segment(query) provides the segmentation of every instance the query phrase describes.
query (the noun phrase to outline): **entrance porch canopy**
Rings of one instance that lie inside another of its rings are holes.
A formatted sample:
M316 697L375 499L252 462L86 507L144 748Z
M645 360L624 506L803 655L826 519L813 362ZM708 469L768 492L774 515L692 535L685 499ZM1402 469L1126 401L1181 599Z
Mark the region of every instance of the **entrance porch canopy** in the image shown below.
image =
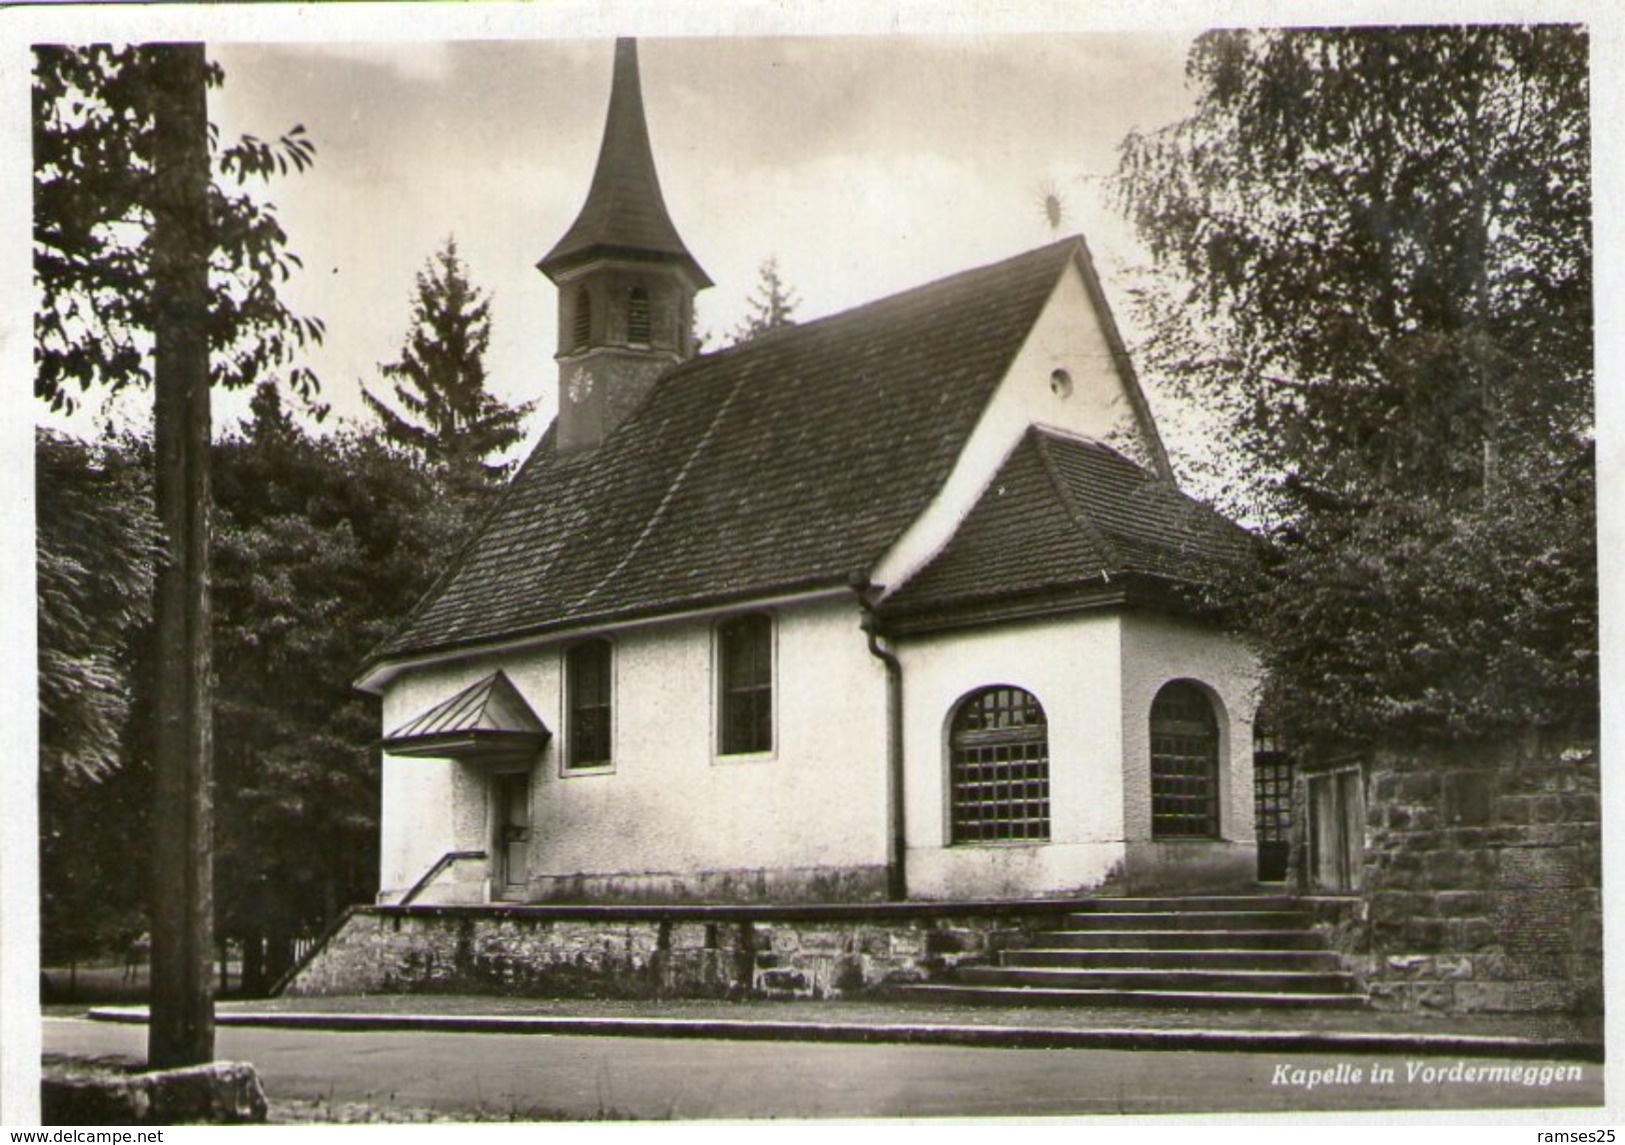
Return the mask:
M509 758L539 754L552 735L506 675L499 670L424 712L383 738L383 750L396 756L474 759Z

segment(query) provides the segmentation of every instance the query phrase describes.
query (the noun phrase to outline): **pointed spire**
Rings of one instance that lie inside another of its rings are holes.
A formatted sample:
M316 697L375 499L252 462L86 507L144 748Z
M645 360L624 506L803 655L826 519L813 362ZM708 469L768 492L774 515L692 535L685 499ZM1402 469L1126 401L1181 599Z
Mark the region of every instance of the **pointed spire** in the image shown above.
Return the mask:
M537 266L556 282L558 272L598 254L684 264L702 288L712 283L684 245L664 206L644 115L635 39L623 38L616 41L613 81L605 128L595 172L587 198L572 227Z

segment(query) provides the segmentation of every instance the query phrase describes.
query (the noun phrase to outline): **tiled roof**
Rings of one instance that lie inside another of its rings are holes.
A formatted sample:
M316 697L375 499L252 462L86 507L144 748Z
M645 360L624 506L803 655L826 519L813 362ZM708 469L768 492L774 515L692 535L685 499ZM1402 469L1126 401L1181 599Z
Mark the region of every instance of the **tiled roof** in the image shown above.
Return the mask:
M596 254L673 260L687 265L702 287L712 283L686 248L670 218L663 200L648 134L641 93L635 39L617 40L611 96L599 155L586 201L570 229L537 265L550 276Z
M690 361L666 373L640 408L594 450L558 456L549 432L517 475L480 534L397 632L373 655L375 662L409 654L817 587L837 587L870 570L940 489L977 420L1069 263L1084 256L1081 241L1074 238Z
M1175 582L1204 583L1252 558L1250 535L1211 509L1183 494L1170 482L1146 470L1105 445L1034 427L1028 430L941 553L883 603L882 614L893 617L1003 597L1088 586L1136 576Z
M445 754L447 747L461 745L469 749L540 747L551 734L503 672L497 671L428 710L386 736L383 746L395 755Z

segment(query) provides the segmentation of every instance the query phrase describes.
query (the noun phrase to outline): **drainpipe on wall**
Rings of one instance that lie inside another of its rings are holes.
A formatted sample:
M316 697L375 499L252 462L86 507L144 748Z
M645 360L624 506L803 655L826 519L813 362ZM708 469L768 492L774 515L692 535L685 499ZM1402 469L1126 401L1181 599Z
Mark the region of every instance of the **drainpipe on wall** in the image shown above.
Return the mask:
M887 683L887 701L886 705L888 780L887 784L888 822L887 883L888 899L902 902L908 896L905 864L906 846L902 719L902 665L894 650L883 643L878 631L879 623L870 594L871 587L866 577L860 574L851 579L863 613L861 625L867 639L869 652L884 663Z

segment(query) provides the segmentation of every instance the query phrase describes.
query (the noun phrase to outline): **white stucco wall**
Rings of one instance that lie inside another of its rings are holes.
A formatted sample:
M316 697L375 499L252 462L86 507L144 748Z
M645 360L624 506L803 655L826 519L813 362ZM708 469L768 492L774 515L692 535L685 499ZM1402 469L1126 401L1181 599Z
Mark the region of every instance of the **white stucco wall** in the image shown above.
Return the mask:
M493 831L486 768L445 759L400 758L384 755L380 815L380 901L395 901L446 853L453 851L490 851ZM503 666L488 660L473 660L428 668L398 676L383 696L382 728L385 734ZM484 901L488 894L488 867L481 863L458 863L441 876L418 901L435 903Z
M1109 881L1119 889L1173 891L1235 887L1252 880L1256 862L1252 797L1252 719L1257 661L1243 644L1202 623L1138 612L1105 610L985 629L907 638L898 649L904 666L908 890L912 898L1018 897L1087 892ZM949 844L948 726L958 702L971 692L1002 683L1033 692L1045 709L1049 735L1051 839L1046 843ZM1149 710L1158 689L1175 679L1195 679L1215 698L1221 733L1221 840L1151 841Z
M385 756L381 778L380 901L395 901L443 854L452 849L453 827L451 808L451 793L454 765L445 760L398 760ZM386 728L400 725L389 723L386 706Z
M896 588L942 549L1030 425L1046 425L1103 441L1118 432L1138 442L1142 436L1098 314L1089 298L1080 269L1069 265L978 423L948 480L925 513L904 534L871 574L874 584ZM1072 378L1071 393L1063 397L1052 392L1052 373L1063 368Z
M1100 884L1124 857L1120 630L1117 615L1103 611L979 630L907 638L898 647L904 670L905 801L907 812L907 878L911 898L1025 897L1090 889ZM967 693L1001 683L1029 690L1044 707L1049 733L1051 842L949 845L948 730L954 710Z
M1206 626L1176 617L1137 613L1124 616L1122 648L1124 784L1123 818L1130 847L1130 871L1139 885L1187 889L1251 879L1256 869L1255 826L1253 799L1252 730L1259 671L1256 657L1242 641ZM1189 840L1152 842L1150 779L1150 709L1157 692L1168 682L1181 679L1197 681L1213 699L1220 732L1220 843Z
M775 751L756 756L717 756L713 621L697 620L613 632L613 765L590 773L563 773L564 700L559 647L536 648L502 658L404 673L384 693L384 726L396 727L500 666L555 736L532 771L531 898L573 893L670 894L674 879L700 898L719 875L777 871L805 881L825 871L884 866L886 854L885 690L883 668L868 652L855 601L837 600L775 609ZM404 889L445 850L488 846L491 827L486 811L475 827L467 806L484 784L479 766L385 757L382 889Z

